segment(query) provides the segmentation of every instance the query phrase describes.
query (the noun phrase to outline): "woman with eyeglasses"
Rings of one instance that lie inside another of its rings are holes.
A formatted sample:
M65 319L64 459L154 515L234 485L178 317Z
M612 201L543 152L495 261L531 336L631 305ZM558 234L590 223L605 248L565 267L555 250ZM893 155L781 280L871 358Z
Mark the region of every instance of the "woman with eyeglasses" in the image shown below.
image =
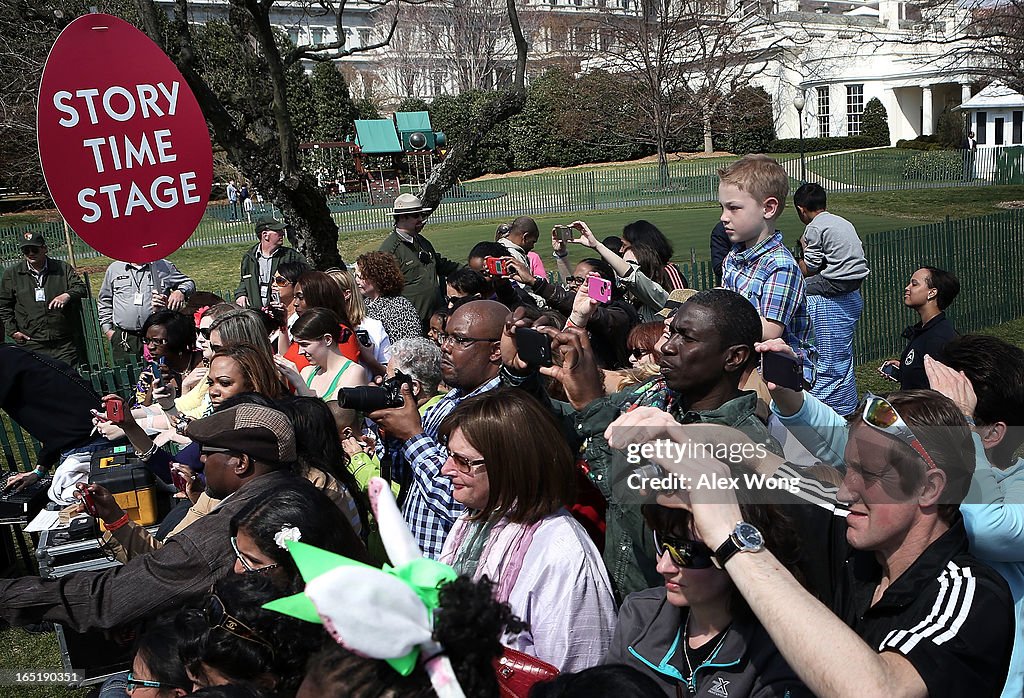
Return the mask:
M321 627L284 615L263 609L262 605L281 596L281 591L263 575L250 575L229 575L217 582L198 609L188 609L178 614L177 625L182 637L180 657L196 691L206 686L239 685L255 688L273 696L293 696L304 676L306 661L330 638Z
M158 365L163 383L173 384L179 393L183 375L188 373L202 362L202 354L196 350L196 329L191 318L178 312L164 309L151 314L145 321L141 330L143 338L144 354L148 364L141 372L135 390L134 405L145 407L153 403L152 386L154 379L154 363Z
M301 356L306 358L307 366L300 371L285 357L275 357L278 368L291 385L297 395L319 397L325 400L335 400L341 388L367 385L367 376L362 366L342 353L343 331L351 334L351 330L341 324L338 316L331 310L320 307L307 309L296 322L292 329L292 335Z
M627 664L654 678L668 697L715 695L714 686L728 686L728 698L811 696L750 610L724 570L719 567L714 555L697 534L689 511L649 504L643 506L644 521L650 529L659 572L664 579L664 586L633 593L623 603L605 664ZM765 544L790 571L796 570L798 537L796 530L779 506L741 502L744 520L756 526L764 536Z
M132 667L123 680L120 675L111 678L101 689L100 694L103 698L113 695L113 689L123 683L125 692L133 698L176 698L190 694L193 685L178 654L181 639L175 623L176 613L163 614L148 620L138 633L134 642Z
M496 600L508 603L514 614L530 622L530 630L504 637L502 643L554 665L562 671L576 671L596 665L604 656L614 623L615 607L610 584L601 556L583 528L565 508L574 497L574 458L554 418L530 396L517 389L496 389L464 401L440 424L439 436L446 441L448 457L440 473L451 480L454 498L466 507L446 539L440 559L474 580L486 575L496 584ZM531 447L523 448L524 425L528 425Z
M236 561L232 570L237 575L265 575L283 594L301 591L305 583L286 547L287 540L295 540L369 564L373 564L362 542L356 535L342 511L319 489L306 480L294 480L275 489L269 498L252 501L231 518L230 525L231 542L236 554Z
M406 282L394 255L380 251L362 254L357 258L355 276L357 285L364 298L369 316L382 322L389 337L393 343L405 338L423 336L423 328L416 308L410 300L401 295Z

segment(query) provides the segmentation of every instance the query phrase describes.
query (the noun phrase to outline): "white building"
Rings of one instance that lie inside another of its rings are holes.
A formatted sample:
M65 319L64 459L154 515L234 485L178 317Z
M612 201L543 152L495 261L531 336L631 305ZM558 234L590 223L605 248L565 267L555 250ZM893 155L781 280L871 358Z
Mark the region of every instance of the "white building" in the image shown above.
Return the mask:
M862 113L868 100L878 96L887 111L892 142L934 133L940 115L970 100L977 76L968 61L948 59L949 42L969 19L953 2L944 8L898 0L745 0L718 0L749 32L743 39L759 58L753 83L772 95L778 138L798 137L799 123L793 99L804 95L803 130L804 137L858 135ZM403 6L399 29L389 47L344 58L340 62L354 97L371 95L391 104L405 97L430 98L458 92L469 81L481 81L485 87L501 84L511 78L512 53L507 25L465 30L466 35L496 34L483 57L472 56L467 48L452 44L450 26L464 15L432 16L423 13L444 12L429 4ZM602 66L601 55L615 38L607 28L609 19L639 13L647 0L520 0L520 19L531 46L529 70L533 75L556 63L574 69ZM276 0L270 20L299 45L336 41L337 33L333 15L316 16L307 0ZM378 41L388 24L390 8L354 0L345 5L346 46L366 46ZM190 0L191 19L196 22L227 18L227 0ZM1011 109L1003 117L990 116L992 137L1002 117L1005 142L1019 143L1021 111ZM473 0L473 9L502 17L504 3L497 0ZM172 0L160 0L169 8Z
M978 148L1024 144L1024 96L999 82L994 82L963 103L960 107L967 113L967 121L976 135Z

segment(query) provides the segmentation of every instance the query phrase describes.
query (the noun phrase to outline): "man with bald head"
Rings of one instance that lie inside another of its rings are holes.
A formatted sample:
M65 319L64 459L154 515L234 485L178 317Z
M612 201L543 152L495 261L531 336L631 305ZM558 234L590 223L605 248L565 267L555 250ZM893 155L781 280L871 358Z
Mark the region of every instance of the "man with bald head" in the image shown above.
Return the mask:
M500 343L508 308L497 301L481 300L467 303L457 308L450 317L440 338L442 354L441 368L444 382L451 390L421 417L408 387L403 387L404 405L400 408L380 410L369 415L389 436L402 444L400 454L408 465L411 476L403 506L403 515L425 556L435 559L439 557L445 538L464 507L453 498L451 481L439 473L448 456L447 449L437 441L437 428L461 401L497 387L500 383L498 375L502 364Z

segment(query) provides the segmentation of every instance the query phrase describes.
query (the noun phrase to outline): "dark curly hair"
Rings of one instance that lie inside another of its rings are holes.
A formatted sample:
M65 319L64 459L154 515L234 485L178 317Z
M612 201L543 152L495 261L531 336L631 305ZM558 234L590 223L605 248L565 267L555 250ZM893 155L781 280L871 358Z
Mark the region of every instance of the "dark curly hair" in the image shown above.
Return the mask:
M455 673L467 698L492 698L500 693L491 662L504 651L499 639L504 632L521 633L527 626L513 615L508 605L493 600L493 583L485 577L475 582L463 575L440 589L440 605L435 615L434 637L444 648L451 661ZM321 653L313 657L307 669L307 678L321 695L344 695L350 698L428 698L435 695L426 672L420 663L408 677L401 676L384 661L361 657L330 641Z
M405 285L405 280L396 257L388 252L375 251L360 255L356 260L356 264L361 276L369 280L375 286L382 296L395 296L400 295Z
M226 612L246 626L257 635L260 641L245 637L245 630L232 633L221 627L212 627L203 609L184 609L178 616L176 626L181 635L180 658L193 676L204 677L208 667L228 678L230 683L253 686L260 689L269 689L280 694L293 695L301 682L308 659L329 637L323 629L292 617L262 609L262 605L281 596L281 592L267 578L257 575L229 575L216 583L211 593L204 598L203 608L216 596L223 605Z

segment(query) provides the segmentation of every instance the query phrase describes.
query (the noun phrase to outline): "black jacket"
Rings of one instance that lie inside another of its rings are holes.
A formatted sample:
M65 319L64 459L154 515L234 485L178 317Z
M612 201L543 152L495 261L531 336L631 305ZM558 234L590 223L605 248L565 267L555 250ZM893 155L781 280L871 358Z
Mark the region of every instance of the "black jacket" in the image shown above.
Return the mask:
M62 451L84 444L89 440L93 425L90 409L100 409L101 398L79 374L64 362L12 345L0 345L0 407L17 423L43 445L37 463L45 469L56 463Z
M685 659L682 654L682 629L687 621L688 609L675 607L668 602L664 586L634 593L627 597L620 610L616 630L604 664L622 663L631 666L654 678L662 687L666 696L677 698L677 685L684 696L727 696L731 698L763 698L809 696L813 695L802 683L779 652L763 627L750 614L734 619L720 647L688 677Z
M944 346L958 335L951 322L941 312L922 326L920 322L905 329L902 336L909 341L901 357L899 376L902 390L917 389L926 389L930 387L924 366L924 356L929 355L941 361Z

